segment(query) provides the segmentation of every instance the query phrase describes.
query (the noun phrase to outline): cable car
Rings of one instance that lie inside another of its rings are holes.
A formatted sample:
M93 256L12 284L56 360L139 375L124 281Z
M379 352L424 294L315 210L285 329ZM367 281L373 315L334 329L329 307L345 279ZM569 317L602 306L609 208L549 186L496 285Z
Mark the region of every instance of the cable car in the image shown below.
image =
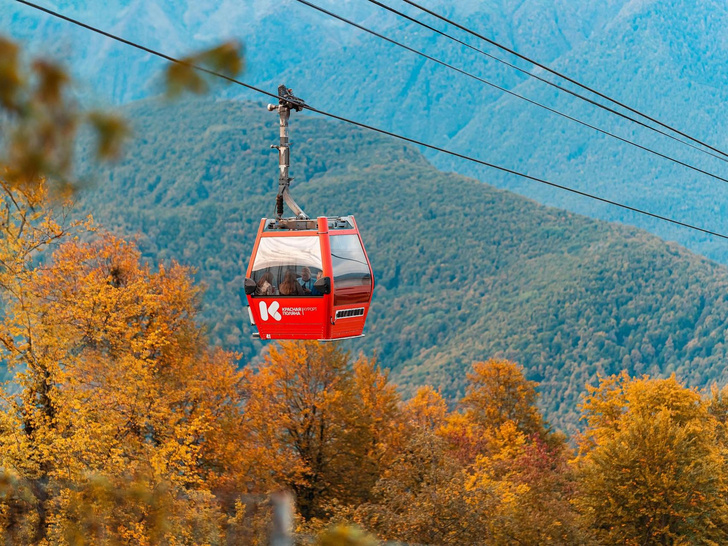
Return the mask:
M272 146L279 150L279 190L276 200L277 217L261 219L245 282L245 290L251 322L259 330L253 335L262 339L309 339L325 341L362 336L372 297L374 282L371 266L354 216L308 218L290 195L288 121L291 110L300 111L305 103L284 86L279 86L279 105L269 105L268 110L278 110L280 117L280 146ZM282 218L284 200L297 216L289 218Z

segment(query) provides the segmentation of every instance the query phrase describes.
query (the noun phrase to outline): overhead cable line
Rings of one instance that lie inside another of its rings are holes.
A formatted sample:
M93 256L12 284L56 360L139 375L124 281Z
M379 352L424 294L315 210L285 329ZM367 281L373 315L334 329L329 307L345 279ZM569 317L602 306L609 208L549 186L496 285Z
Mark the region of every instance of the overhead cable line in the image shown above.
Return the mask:
M727 183L728 179L697 167L627 139L588 123L512 91L464 70L386 36L310 2L306 0L295 0L326 15L341 21L358 29L438 64L500 91L527 102L533 105L610 137L702 174ZM702 152L707 153L723 161L728 161L718 156L661 131L656 130L670 138L681 142ZM638 121L635 121L651 129L651 127ZM374 0L368 0L377 4L382 5Z
M476 52L552 87L617 116L641 126L705 154L709 155L724 162L728 162L726 158L692 144L616 110L577 92L557 84L549 80L465 42L452 35L431 26L416 19L377 0L366 0L371 3L427 29L462 45Z
M534 65L548 72L573 84L625 109L644 118L709 149L714 151L723 156L728 158L728 153L710 145L679 130L624 103L612 98L605 94L541 63L468 28L411 0L402 0L406 3L430 15L462 30L469 34Z
M628 205L529 175L456 152L372 126L315 108L307 104L301 104L303 108L315 113L407 142L419 146L443 153L487 167L543 184L607 204L709 235L728 240L728 235L690 224ZM274 99L278 100L279 96L236 79L195 64L189 63L110 33L26 0L15 0L15 1L36 9L91 31L171 62L190 67L207 74L219 77L230 82Z

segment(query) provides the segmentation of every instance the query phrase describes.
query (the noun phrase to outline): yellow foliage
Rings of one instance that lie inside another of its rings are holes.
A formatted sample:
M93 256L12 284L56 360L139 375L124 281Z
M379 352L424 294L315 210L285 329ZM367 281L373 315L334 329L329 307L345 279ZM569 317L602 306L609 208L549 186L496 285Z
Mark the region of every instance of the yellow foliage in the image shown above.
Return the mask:
M422 386L417 391L414 397L407 401L403 407L403 416L406 422L411 426L417 427L422 429L437 430L444 426L446 422L448 413L447 404L440 393L431 386Z
M17 44L0 36L0 116L3 120L3 147L0 151L0 163L3 167L3 183L13 189L43 186L51 189L52 194L68 198L80 184L74 178L73 162L77 138L82 128L88 127L96 138L93 150L99 159L114 159L120 155L122 143L131 134L125 121L119 116L98 111L84 112L69 91L72 81L61 65L40 58L26 64ZM236 42L226 42L183 59L181 63L172 63L166 74L166 90L171 96L186 90L202 93L208 89L205 71L214 71L233 79L242 71L244 64L242 45Z
M316 546L375 546L378 544L375 538L363 532L361 529L347 525L335 525L321 534L316 541Z
M724 543L728 538L728 516L725 449L719 441L717 420L709 413L709 403L696 392L680 385L674 376L668 379L634 379L622 375L605 379L599 385L589 387L582 408L588 426L580 442L580 453L575 463L580 472L580 493L576 502L586 521L604 541L630 544L695 543Z
M316 542L316 546L375 546L379 543L374 538L355 527L343 525L337 525L322 533L318 538Z
M406 437L374 487L372 499L342 515L375 532L382 539L425 544L585 544L589 539L582 531L568 500L573 480L566 462L567 451L560 437L547 433L535 403L534 385L524 379L519 369L512 362L492 361L478 364L470 377L472 383L464 400L465 412L448 412L446 404L433 388L421 388L415 397L402 406L402 418L406 424Z
M61 66L43 59L37 59L26 65L17 45L0 36L0 115L4 119L3 128L4 145L0 153L0 163L3 167L2 179L6 189L21 189L26 191L38 187L50 189L52 195L67 198L78 185L73 179L73 163L76 139L80 129L85 126L89 127L97 137L96 153L102 158L117 156L122 141L128 133L125 123L119 117L98 112L87 113L82 111L68 91L71 83L69 76Z
M460 401L469 419L487 428L497 428L507 422L512 422L526 435L545 435L543 419L535 405L537 397L536 384L525 379L522 368L514 363L504 360L490 360L485 362L478 362L473 365L473 372L468 374L469 385L466 396Z
M4 412L0 413L0 465L15 472L31 492L37 517L32 541L61 541L61 537L83 536L110 537L123 543L158 543L163 540L184 544L204 543L221 532L221 503L211 495L213 488L240 488L248 472L248 462L238 443L243 421L239 405L243 374L236 369L231 355L207 349L205 338L194 321L199 293L186 269L174 263L155 272L141 262L135 246L106 234L92 244L75 240L61 245L51 264L32 270L19 286L21 297L9 300L8 332L16 342L6 351L6 359L17 367L17 394L6 394Z
M196 53L183 59L178 63L169 63L165 76L167 94L172 97L176 97L184 91L200 94L207 92L209 86L205 77L209 75L205 72L213 71L231 78L237 77L244 70L244 63L241 43L229 41L207 50Z

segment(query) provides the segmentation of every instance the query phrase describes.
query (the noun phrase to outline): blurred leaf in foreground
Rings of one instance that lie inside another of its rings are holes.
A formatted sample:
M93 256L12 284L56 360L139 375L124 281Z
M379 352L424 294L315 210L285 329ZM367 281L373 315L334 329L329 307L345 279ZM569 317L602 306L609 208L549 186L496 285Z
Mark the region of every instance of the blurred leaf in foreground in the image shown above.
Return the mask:
M243 72L244 68L243 46L235 41L229 41L211 49L205 50L184 58L178 63L171 63L166 72L165 82L167 95L171 97L176 97L187 91L197 94L202 94L208 91L210 74L203 72L207 70L221 74L233 79Z
M0 36L0 117L3 121L3 130L0 139L0 163L3 167L3 183L10 189L22 187L26 190L44 185L48 188L47 197L66 197L79 185L74 176L74 155L79 134L86 127L92 128L97 136L95 153L99 159L118 158L124 138L128 135L126 124L117 116L95 112L83 112L72 94L72 80L61 66L45 58L38 58L26 63L17 44Z

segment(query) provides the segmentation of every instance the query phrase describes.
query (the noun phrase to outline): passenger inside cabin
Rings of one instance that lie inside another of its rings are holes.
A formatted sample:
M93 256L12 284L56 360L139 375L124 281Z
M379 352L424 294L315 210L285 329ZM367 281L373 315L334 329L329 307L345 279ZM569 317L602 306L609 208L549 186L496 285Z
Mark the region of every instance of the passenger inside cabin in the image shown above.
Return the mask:
M295 272L291 269L286 271L284 279L279 286L279 291L280 295L289 296L302 296L307 295L303 288L296 278Z
M308 294L312 294L315 281L311 276L311 272L309 267L303 267L302 269L300 278L298 280L299 284L303 287L305 292Z
M271 272L267 270L262 276L258 282L255 292L255 295L260 296L271 296L276 295L276 290L273 284L273 276Z
M315 282L323 278L323 271L319 271L317 274L316 280L312 285L311 291L311 295L316 296L321 296L324 294L314 287L315 283Z

